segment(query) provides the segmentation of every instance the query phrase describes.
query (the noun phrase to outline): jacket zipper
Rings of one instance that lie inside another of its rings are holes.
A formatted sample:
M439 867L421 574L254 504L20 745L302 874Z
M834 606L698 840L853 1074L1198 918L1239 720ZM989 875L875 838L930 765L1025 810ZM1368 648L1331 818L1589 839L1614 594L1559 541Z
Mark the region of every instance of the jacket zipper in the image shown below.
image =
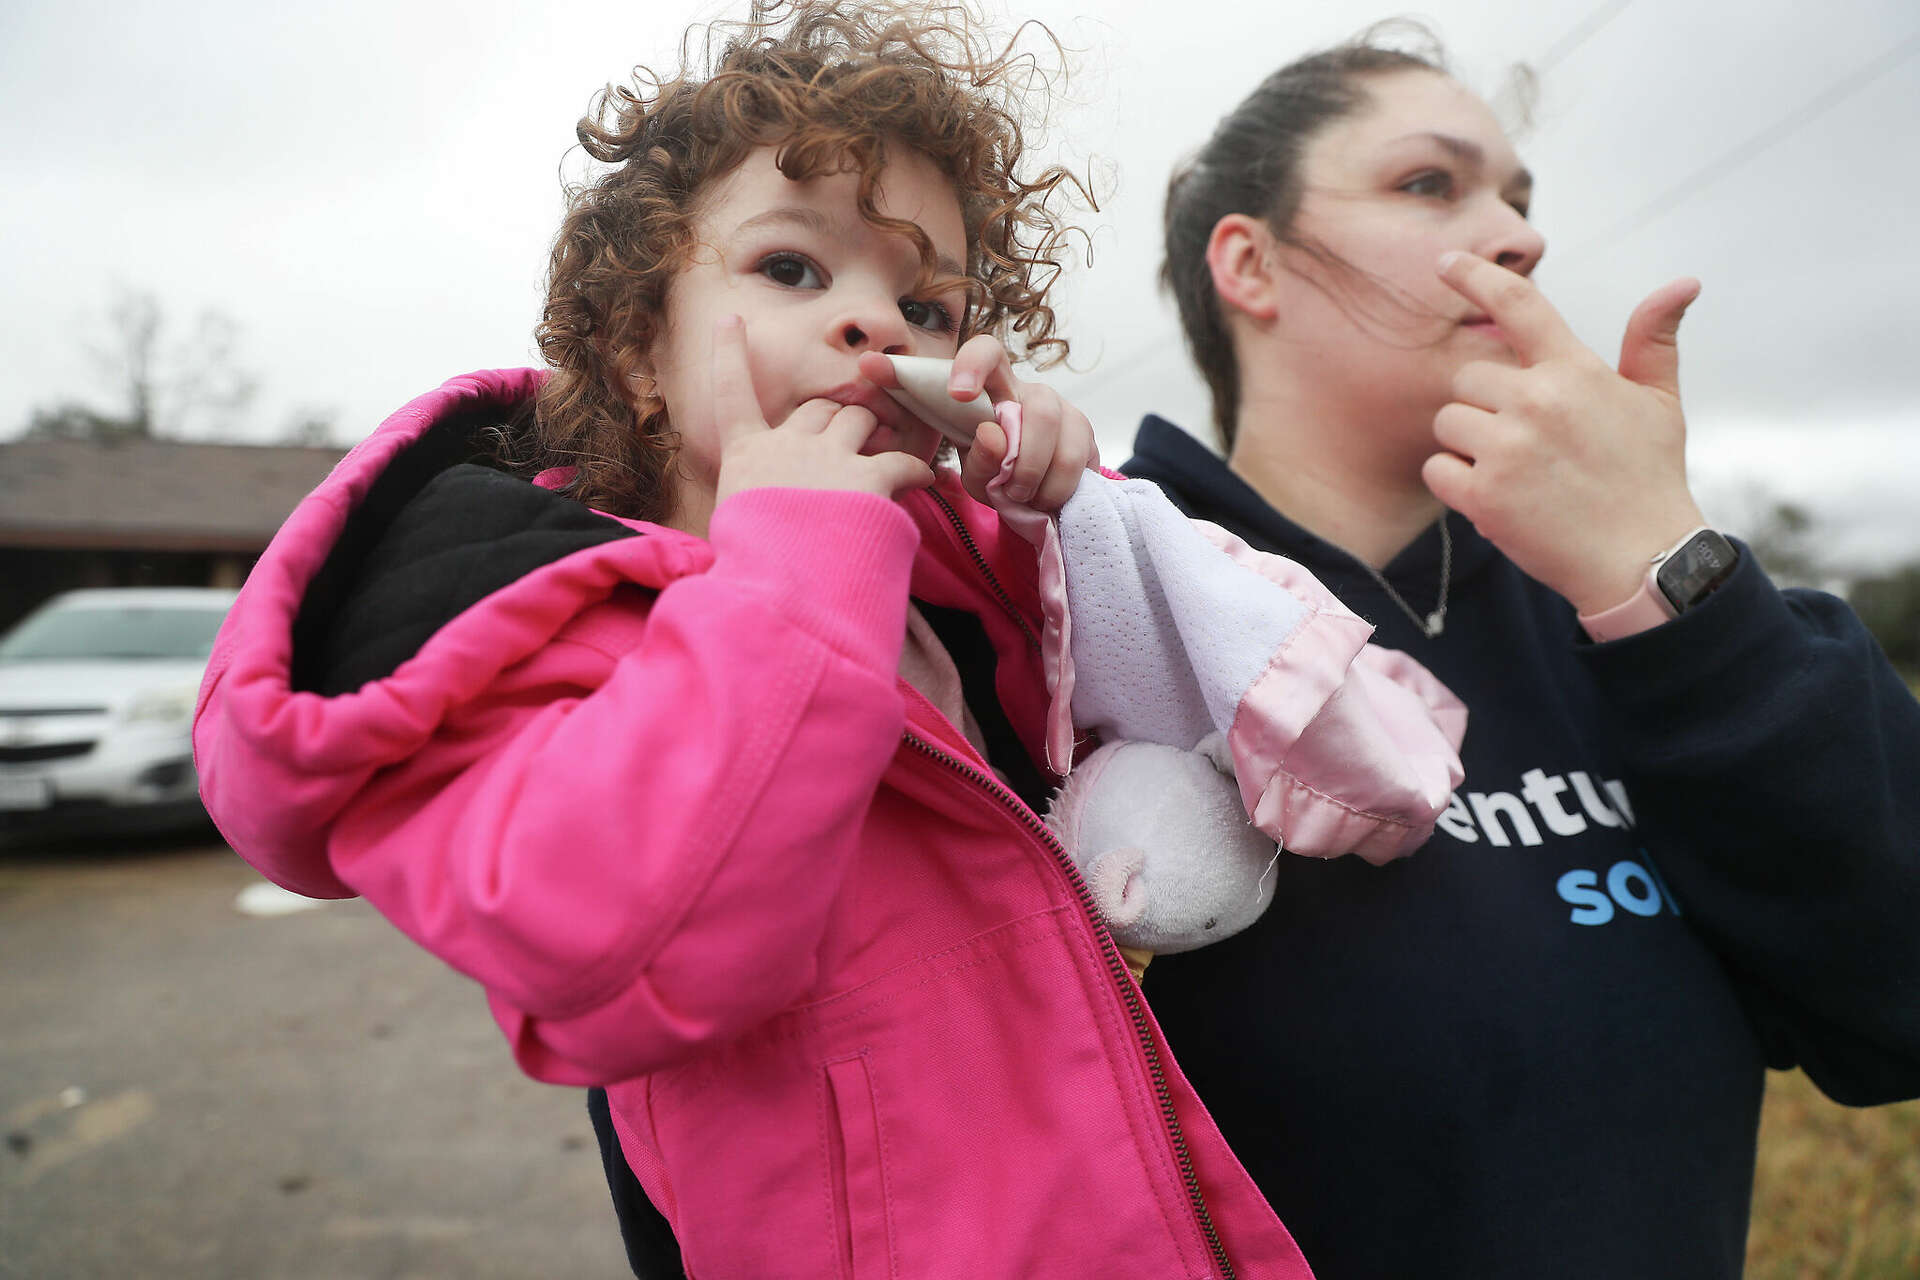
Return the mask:
M1124 1004L1146 1063L1163 1123L1173 1149L1186 1194L1223 1280L1235 1280L1236 1275L1209 1213L1176 1111L1156 1043L1147 1020L1141 995L1108 931L1100 924L1098 914L1082 876L1050 829L1024 804L987 775L907 731L902 740L910 747L983 788L1043 844L1067 879L1087 918L1095 924L1095 932L1108 973Z
M1041 642L990 568L970 532L946 498L936 490L929 490L929 495L942 509L966 551L980 571L988 586L1005 612L1020 628L1032 648L1038 653L1042 648Z
M1236 1274L1209 1213L1175 1107L1157 1045L1147 1020L1142 995L1108 930L1104 926L1082 876L1052 831L1028 806L1001 786L997 780L907 731L901 736L909 747L956 772L982 788L1044 845L1074 892L1085 918L1092 924L1108 974L1125 1007L1147 1067L1165 1131L1171 1143L1186 1194L1223 1280L1236 1280ZM999 582L958 515L940 493L930 495L939 503L965 548L1005 611L1014 619L1036 651L1042 646Z

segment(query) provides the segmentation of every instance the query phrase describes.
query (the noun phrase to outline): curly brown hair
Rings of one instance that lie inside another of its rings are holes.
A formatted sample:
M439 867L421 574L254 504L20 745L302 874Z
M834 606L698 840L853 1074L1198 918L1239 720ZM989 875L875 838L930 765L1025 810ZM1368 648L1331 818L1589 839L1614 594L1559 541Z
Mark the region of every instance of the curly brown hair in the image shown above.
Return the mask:
M671 467L679 443L660 398L633 390L650 345L662 330L668 284L691 257L702 194L758 148L773 146L781 173L796 181L845 170L859 174L857 207L867 222L917 245L924 288L964 287L969 300L962 334L996 332L1019 357L1050 365L1067 354L1047 298L1069 228L1049 204L1064 185L1092 202L1084 184L1058 165L1023 177L1022 107L1034 89L1051 85L1032 55L1017 48L1021 33L995 48L968 7L879 0L756 3L748 20L707 26L704 59L690 53L697 28L688 31L679 74L668 80L637 67L631 87L608 85L576 128L580 144L593 159L615 167L569 192L569 208L552 251L546 302L535 336L551 371L535 403L532 436L520 441L532 465L576 468L565 492L592 507L656 522L672 515ZM936 280L932 244L916 224L880 215L874 198L890 145L906 146L928 157L956 185L969 245L965 281Z

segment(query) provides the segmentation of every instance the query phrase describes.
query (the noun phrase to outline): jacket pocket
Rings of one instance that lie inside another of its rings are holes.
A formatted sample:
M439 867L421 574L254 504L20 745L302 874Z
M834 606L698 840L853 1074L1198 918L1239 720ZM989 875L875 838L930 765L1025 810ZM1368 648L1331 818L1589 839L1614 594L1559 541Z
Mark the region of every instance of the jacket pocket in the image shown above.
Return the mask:
M873 1277L894 1277L891 1207L887 1197L883 1134L866 1053L829 1062L824 1068L823 1125L828 1163L828 1175L842 1280L869 1280Z

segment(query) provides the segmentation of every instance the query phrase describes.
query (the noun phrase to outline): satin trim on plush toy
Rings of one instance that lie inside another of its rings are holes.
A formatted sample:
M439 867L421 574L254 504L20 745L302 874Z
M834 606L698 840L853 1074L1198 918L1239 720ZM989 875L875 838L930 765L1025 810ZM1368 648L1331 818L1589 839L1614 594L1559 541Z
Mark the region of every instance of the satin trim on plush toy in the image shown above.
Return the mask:
M1080 735L1150 741L1189 750L1215 729L1226 734L1244 806L1254 824L1292 853L1323 858L1353 852L1374 863L1406 855L1425 841L1463 775L1458 756L1467 711L1457 698L1413 659L1369 645L1371 630L1302 567L1282 557L1259 553L1218 527L1185 519L1151 483L1091 473L1054 519L1005 496L1021 446L1021 406L1008 400L994 408L1010 447L987 495L1007 526L1038 549L1043 651L1050 702L1046 748L1050 767L1065 775ZM1068 561L1068 545L1117 550L1110 560L1137 577L1120 583L1099 578L1102 565ZM1076 658L1075 613L1101 609L1100 654ZM1126 600L1116 621L1111 597Z

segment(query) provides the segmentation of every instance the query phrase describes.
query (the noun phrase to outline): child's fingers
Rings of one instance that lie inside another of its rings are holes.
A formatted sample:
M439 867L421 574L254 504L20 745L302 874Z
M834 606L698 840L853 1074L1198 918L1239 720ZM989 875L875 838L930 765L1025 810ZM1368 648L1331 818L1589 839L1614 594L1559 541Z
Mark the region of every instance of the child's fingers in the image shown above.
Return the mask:
M1040 489L1057 454L1065 415L1065 403L1049 387L1027 386L1021 401L1020 450L1006 489L1008 497L1017 502L1031 502Z
M925 488L934 482L934 474L930 466L920 459L904 452L890 451L873 455L865 460L873 465L889 492L896 495L907 490Z
M843 407L839 402L817 397L804 402L789 415L776 429L807 434L819 434L825 430L834 417Z
M1007 439L1003 429L995 422L986 422L978 428L972 445L963 453L961 461L961 475L963 486L970 495L982 503L988 503L987 486L999 472L1007 450Z
M752 379L746 343L744 321L737 315L728 315L715 323L711 369L711 397L719 439L723 444L754 432L766 430L768 425L761 411Z
M965 400L984 389L990 398L996 400L1015 398L1010 362L1003 345L992 334L978 334L962 345L954 358L948 382L949 393L957 400Z
M860 356L857 363L858 370L862 377L880 387L898 387L900 383L897 371L891 360L883 353L869 350Z
M1037 509L1048 512L1058 511L1073 496L1089 467L1097 465L1098 457L1094 431L1090 422L1077 408L1067 403L1060 439L1055 451L1053 462L1032 501Z
M863 405L837 406L824 425L822 431L823 437L856 453L878 425L877 416Z

